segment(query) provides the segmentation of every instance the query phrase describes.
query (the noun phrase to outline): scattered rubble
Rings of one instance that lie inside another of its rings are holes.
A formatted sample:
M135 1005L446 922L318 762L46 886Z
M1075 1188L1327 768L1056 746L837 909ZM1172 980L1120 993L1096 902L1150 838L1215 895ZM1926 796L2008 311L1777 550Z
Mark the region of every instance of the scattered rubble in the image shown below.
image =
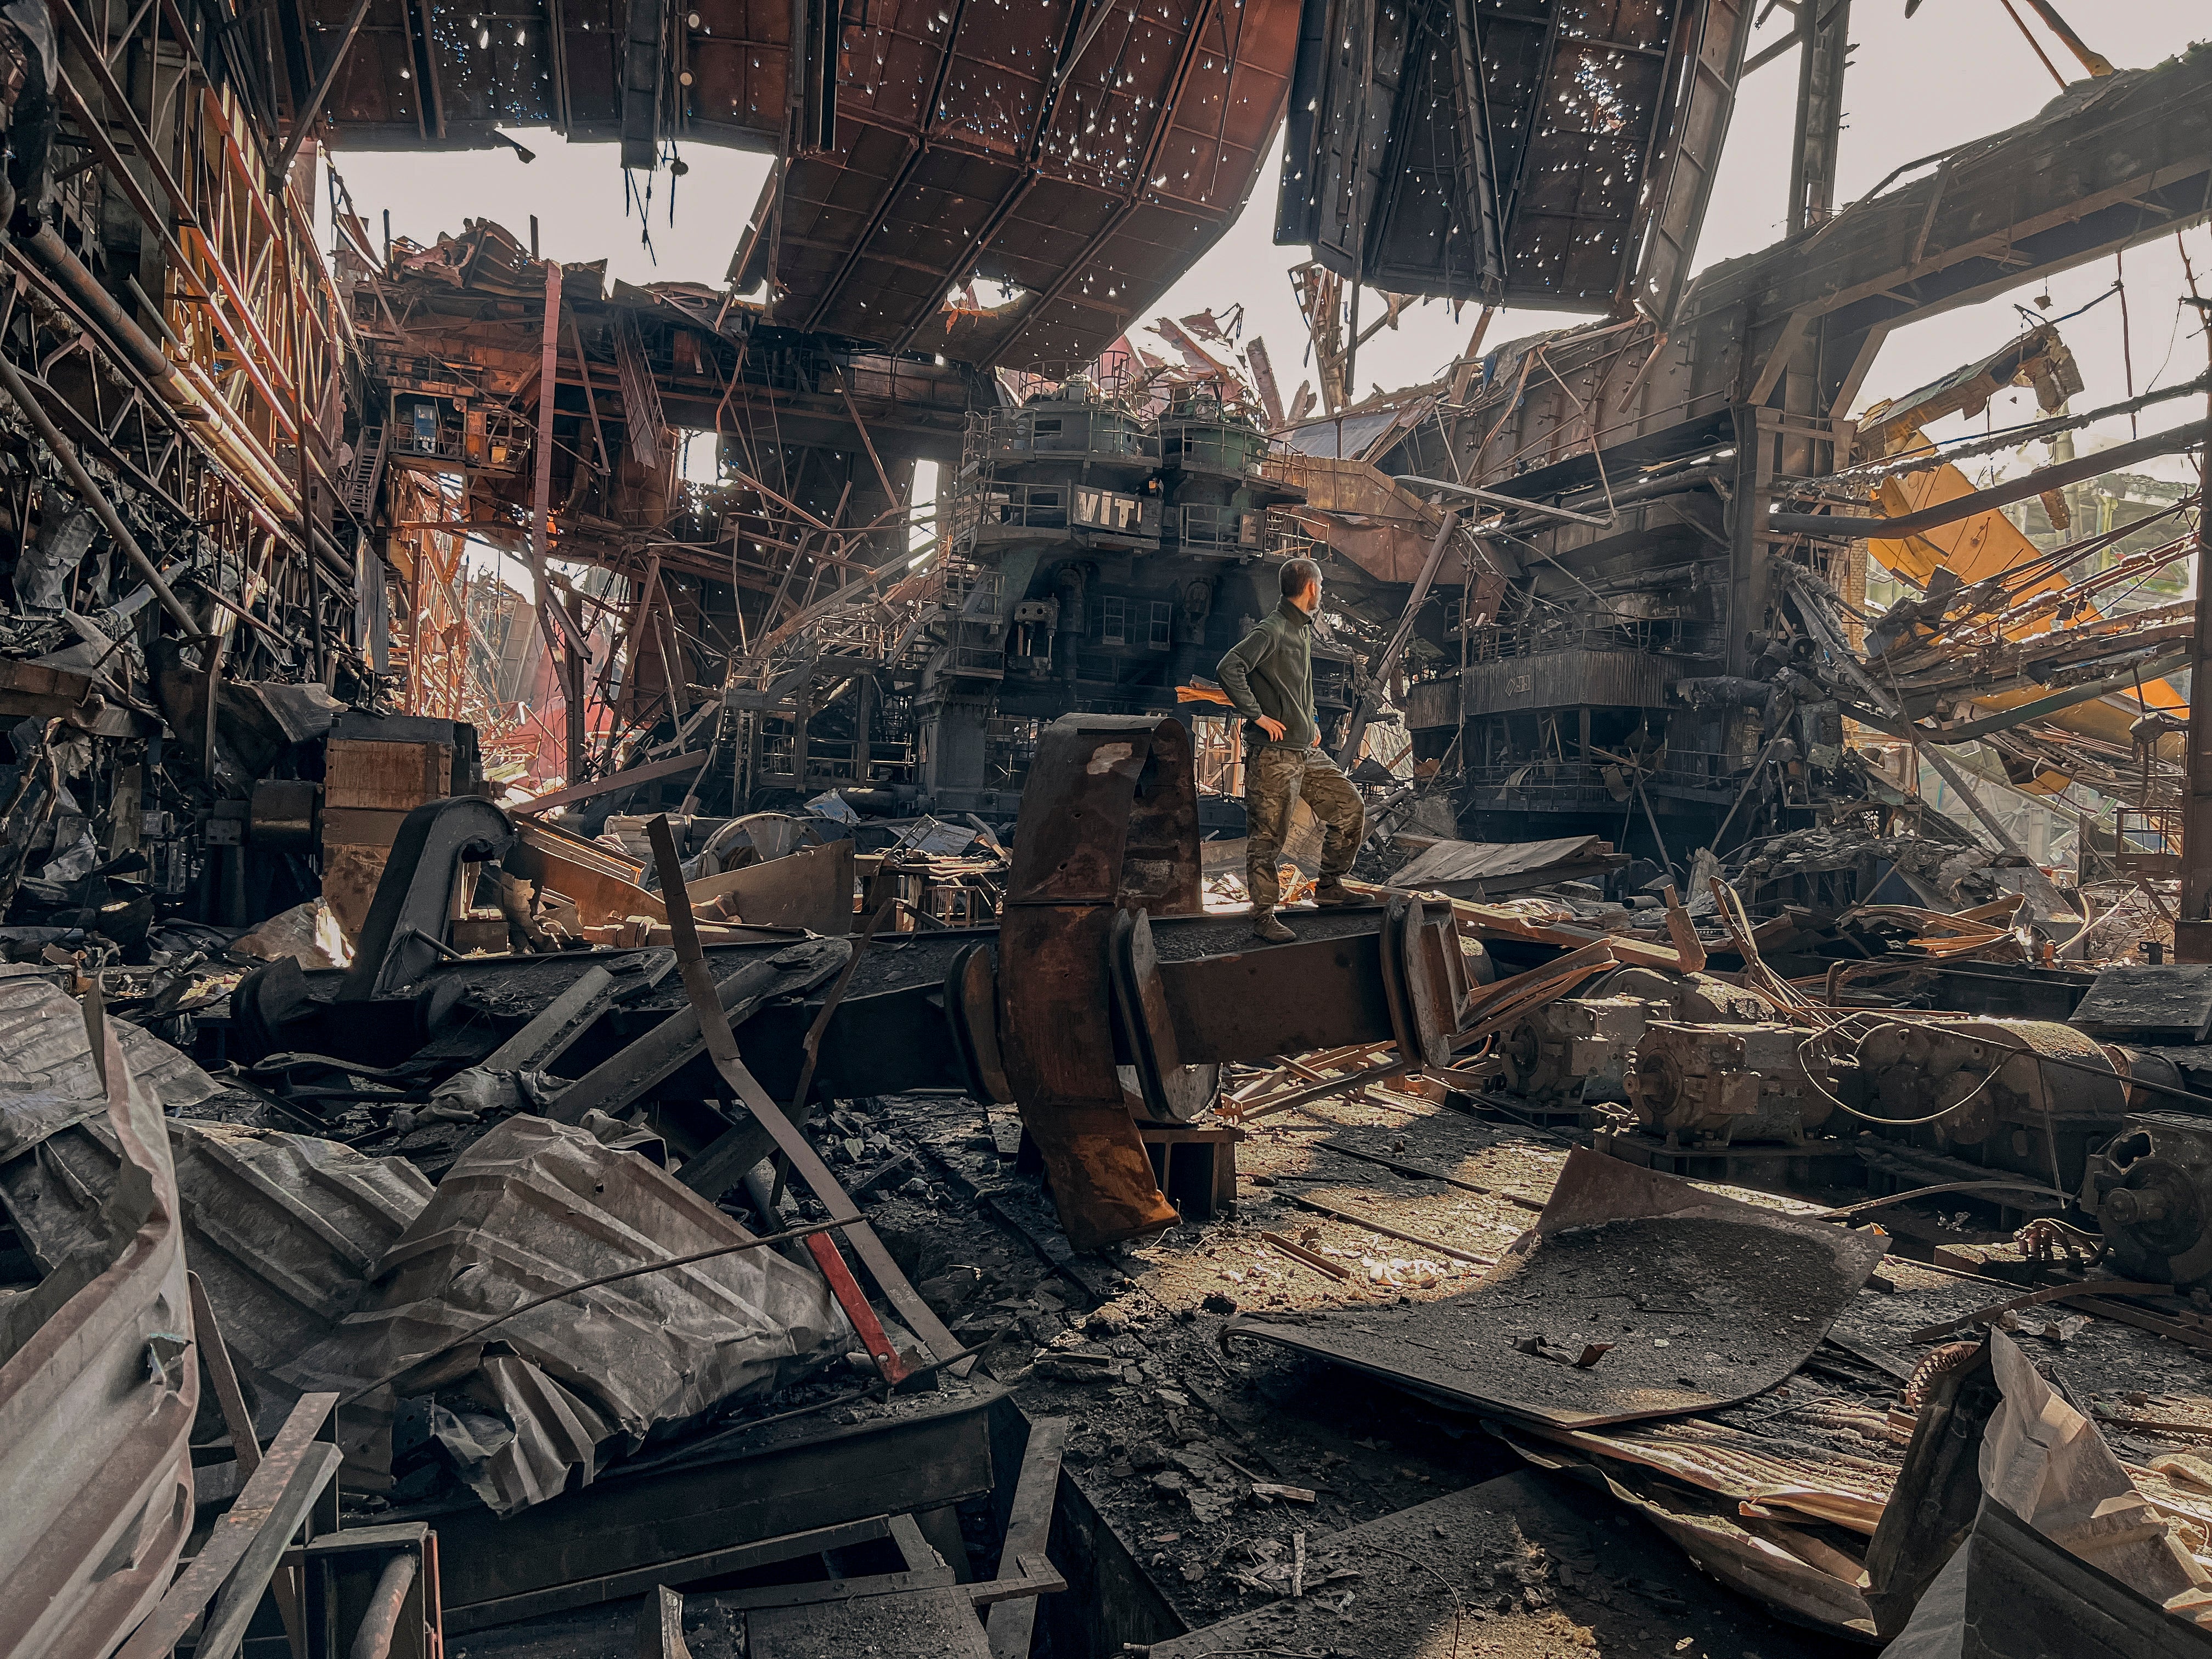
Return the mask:
M0 17L8 298L0 306L0 1652L30 1658L533 1656L1500 1655L2212 1652L2212 764L2187 741L2211 559L2202 483L2130 471L2208 451L2203 379L2165 379L2100 410L2046 295L2015 338L1898 399L1851 408L1882 340L1914 320L2195 226L2212 198L2212 55L2117 72L2045 5L2033 12L2087 73L2027 121L1835 201L1849 8L1668 8L1243 6L1121 15L1025 1L928 22L630 10L622 53L592 21L364 29L365 9L101 14L59 0ZM631 173L684 174L678 137L778 152L724 286L624 283L483 216L427 245L373 232L342 178L349 144L521 147L485 113L619 141ZM1325 568L1310 713L1366 811L1350 878L1318 887L1322 826L1301 803L1282 848L1285 939L1252 943L1242 798L1255 738L1213 674L1298 558ZM1793 44L1802 63L1785 239L1692 274L1738 82ZM1249 197L1280 119L1291 161L1278 195L1313 377L1291 392L1243 306L1154 314ZM1433 380L1362 395L1361 346L1438 304L1479 316ZM1497 313L1539 304L1590 321L1486 347ZM2076 453L2075 433L2126 416L2126 441ZM1991 400L2018 388L2037 417L1999 430Z

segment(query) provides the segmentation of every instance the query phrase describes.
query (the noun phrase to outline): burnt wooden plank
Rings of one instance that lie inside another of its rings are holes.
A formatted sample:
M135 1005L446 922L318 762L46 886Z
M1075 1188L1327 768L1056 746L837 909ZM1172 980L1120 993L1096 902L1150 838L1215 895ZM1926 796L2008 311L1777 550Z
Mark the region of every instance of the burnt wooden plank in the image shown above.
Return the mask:
M1071 1424L1067 1419L1040 1419L1032 1422L1001 1552L1000 1577L1018 1570L1020 1557L1043 1555L1048 1541L1056 1504L1062 1457ZM986 1630L992 1659L1024 1659L1031 1649L1037 1604L1032 1597L1005 1601L992 1607Z

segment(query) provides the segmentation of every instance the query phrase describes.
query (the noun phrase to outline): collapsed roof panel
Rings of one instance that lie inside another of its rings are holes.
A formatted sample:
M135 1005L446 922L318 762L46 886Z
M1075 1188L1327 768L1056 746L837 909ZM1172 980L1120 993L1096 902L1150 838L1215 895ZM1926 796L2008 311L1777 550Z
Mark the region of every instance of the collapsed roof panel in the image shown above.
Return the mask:
M633 9L617 0L558 0L497 15L441 0L418 7L406 0L372 0L362 27L344 57L328 104L327 141L337 149L481 148L504 143L495 129L550 127L579 142L632 136L624 119L623 57ZM793 8L776 0L696 0L659 21L644 16L648 83L659 86L649 109L636 112L648 143L662 135L757 150L775 148L786 132ZM301 8L313 53L291 39L276 70L277 102L288 117L306 104L353 11L352 0L317 0Z
M848 33L847 80L838 89L835 148L793 157L768 188L734 264L741 285L771 284L774 321L978 362L1079 362L1096 354L1148 307L1226 227L1249 195L1289 84L1295 17L1291 0L1252 0L1228 8L1207 0L1185 9L1063 9L1036 0L981 13L905 0L866 31ZM981 276L1010 288L1004 304L950 302L947 295Z
M1493 0L1418 0L1411 7L1370 0L1305 0L1275 240L1310 245L1328 268L1396 292L1569 310L1616 310L1649 247L1669 267L1687 263L1751 15L1729 0L1690 7L1649 0L1550 0L1535 7Z

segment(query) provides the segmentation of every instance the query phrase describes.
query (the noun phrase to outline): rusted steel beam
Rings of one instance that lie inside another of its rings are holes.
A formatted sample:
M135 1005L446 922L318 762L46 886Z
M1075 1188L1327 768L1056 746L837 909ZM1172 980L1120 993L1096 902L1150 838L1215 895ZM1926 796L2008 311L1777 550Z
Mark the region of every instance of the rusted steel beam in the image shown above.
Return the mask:
M197 638L202 634L198 619L185 607L123 522L105 491L92 479L77 454L27 386L14 364L0 355L0 386L36 428L69 477L72 487L94 511L112 540L189 637Z
M623 789L700 769L710 757L703 752L694 752L636 767L596 781L573 785L509 808L514 814L531 814L598 797Z
M913 1287L818 1154L744 1065L714 982L701 951L667 819L661 815L650 827L678 963L710 1057L738 1099L760 1123L833 1221L841 1224L851 1246L875 1279L878 1289L937 1361L949 1361L962 1354L962 1346ZM857 1330L869 1341L869 1352L887 1383L900 1381L909 1369L893 1348L827 1235L815 1234L806 1243Z
M280 191L289 173L290 167L307 134L314 128L337 76L347 60L372 0L357 0L331 58L313 89L305 110L295 116L293 126L270 169L272 182Z
M548 583L549 534L562 281L562 266L550 259L542 264L544 286L540 348L538 428L535 443L532 527L528 561L532 575L538 617L544 643L559 674L565 693L566 772L573 779L584 769L586 718L582 643L568 613L557 602Z
M1194 779L1188 731L1172 718L1068 714L1041 733L1025 790L999 941L997 1027L1006 1085L1045 1164L1063 1226L1078 1249L1093 1248L1172 1225L1176 1214L1158 1190L1133 1109L1155 1122L1191 1121L1213 1101L1222 1062L1331 1048L1395 1045L1404 1065L1447 1066L1468 999L1465 972L1449 914L1431 917L1419 899L1395 893L1377 909L1314 915L1312 937L1271 948L1249 948L1244 920L1200 916ZM1179 918L1169 960L1156 952L1152 915ZM1206 953L1203 930L1218 922L1225 952Z
M2212 433L2212 418L2188 424L2032 472L1909 514L1893 518L1846 518L1803 514L1776 514L1769 516L1765 527L1778 532L1811 534L1839 540L1869 538L1899 539L2124 468L2140 461L2203 444Z
M315 1498L334 1477L343 1454L337 1446L318 1437L339 1398L336 1393L311 1393L301 1397L233 1505L217 1522L207 1541L146 1620L117 1653L114 1659L163 1659L204 1612L208 1618L200 1637L200 1652L232 1653L285 1548Z

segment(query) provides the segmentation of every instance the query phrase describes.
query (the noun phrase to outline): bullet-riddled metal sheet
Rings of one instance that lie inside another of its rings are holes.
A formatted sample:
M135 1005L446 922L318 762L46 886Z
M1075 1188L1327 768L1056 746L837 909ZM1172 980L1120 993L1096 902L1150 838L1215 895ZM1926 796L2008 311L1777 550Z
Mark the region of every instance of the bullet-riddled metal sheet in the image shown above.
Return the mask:
M1763 1392L1797 1369L1884 1255L1885 1236L1805 1220L1709 1193L1689 1182L1577 1148L1535 1227L1479 1289L1446 1301L1315 1316L1305 1320L1238 1318L1223 1334L1277 1344L1358 1369L1441 1403L1540 1425L1575 1428L1704 1411Z
M1573 311L1610 311L1625 304L1640 265L1650 280L1638 291L1656 313L1670 309L1694 247L1753 17L1740 0L1679 5L1656 0L1304 0L1275 240L1310 245L1325 267L1388 290Z
M1229 226L1260 178L1288 91L1298 21L1297 0L1126 9L1020 0L987 7L891 0L847 52L835 92L835 137L827 149L793 154L768 183L732 270L741 287L769 284L772 322L978 364L1078 364L1093 357L1148 309Z

